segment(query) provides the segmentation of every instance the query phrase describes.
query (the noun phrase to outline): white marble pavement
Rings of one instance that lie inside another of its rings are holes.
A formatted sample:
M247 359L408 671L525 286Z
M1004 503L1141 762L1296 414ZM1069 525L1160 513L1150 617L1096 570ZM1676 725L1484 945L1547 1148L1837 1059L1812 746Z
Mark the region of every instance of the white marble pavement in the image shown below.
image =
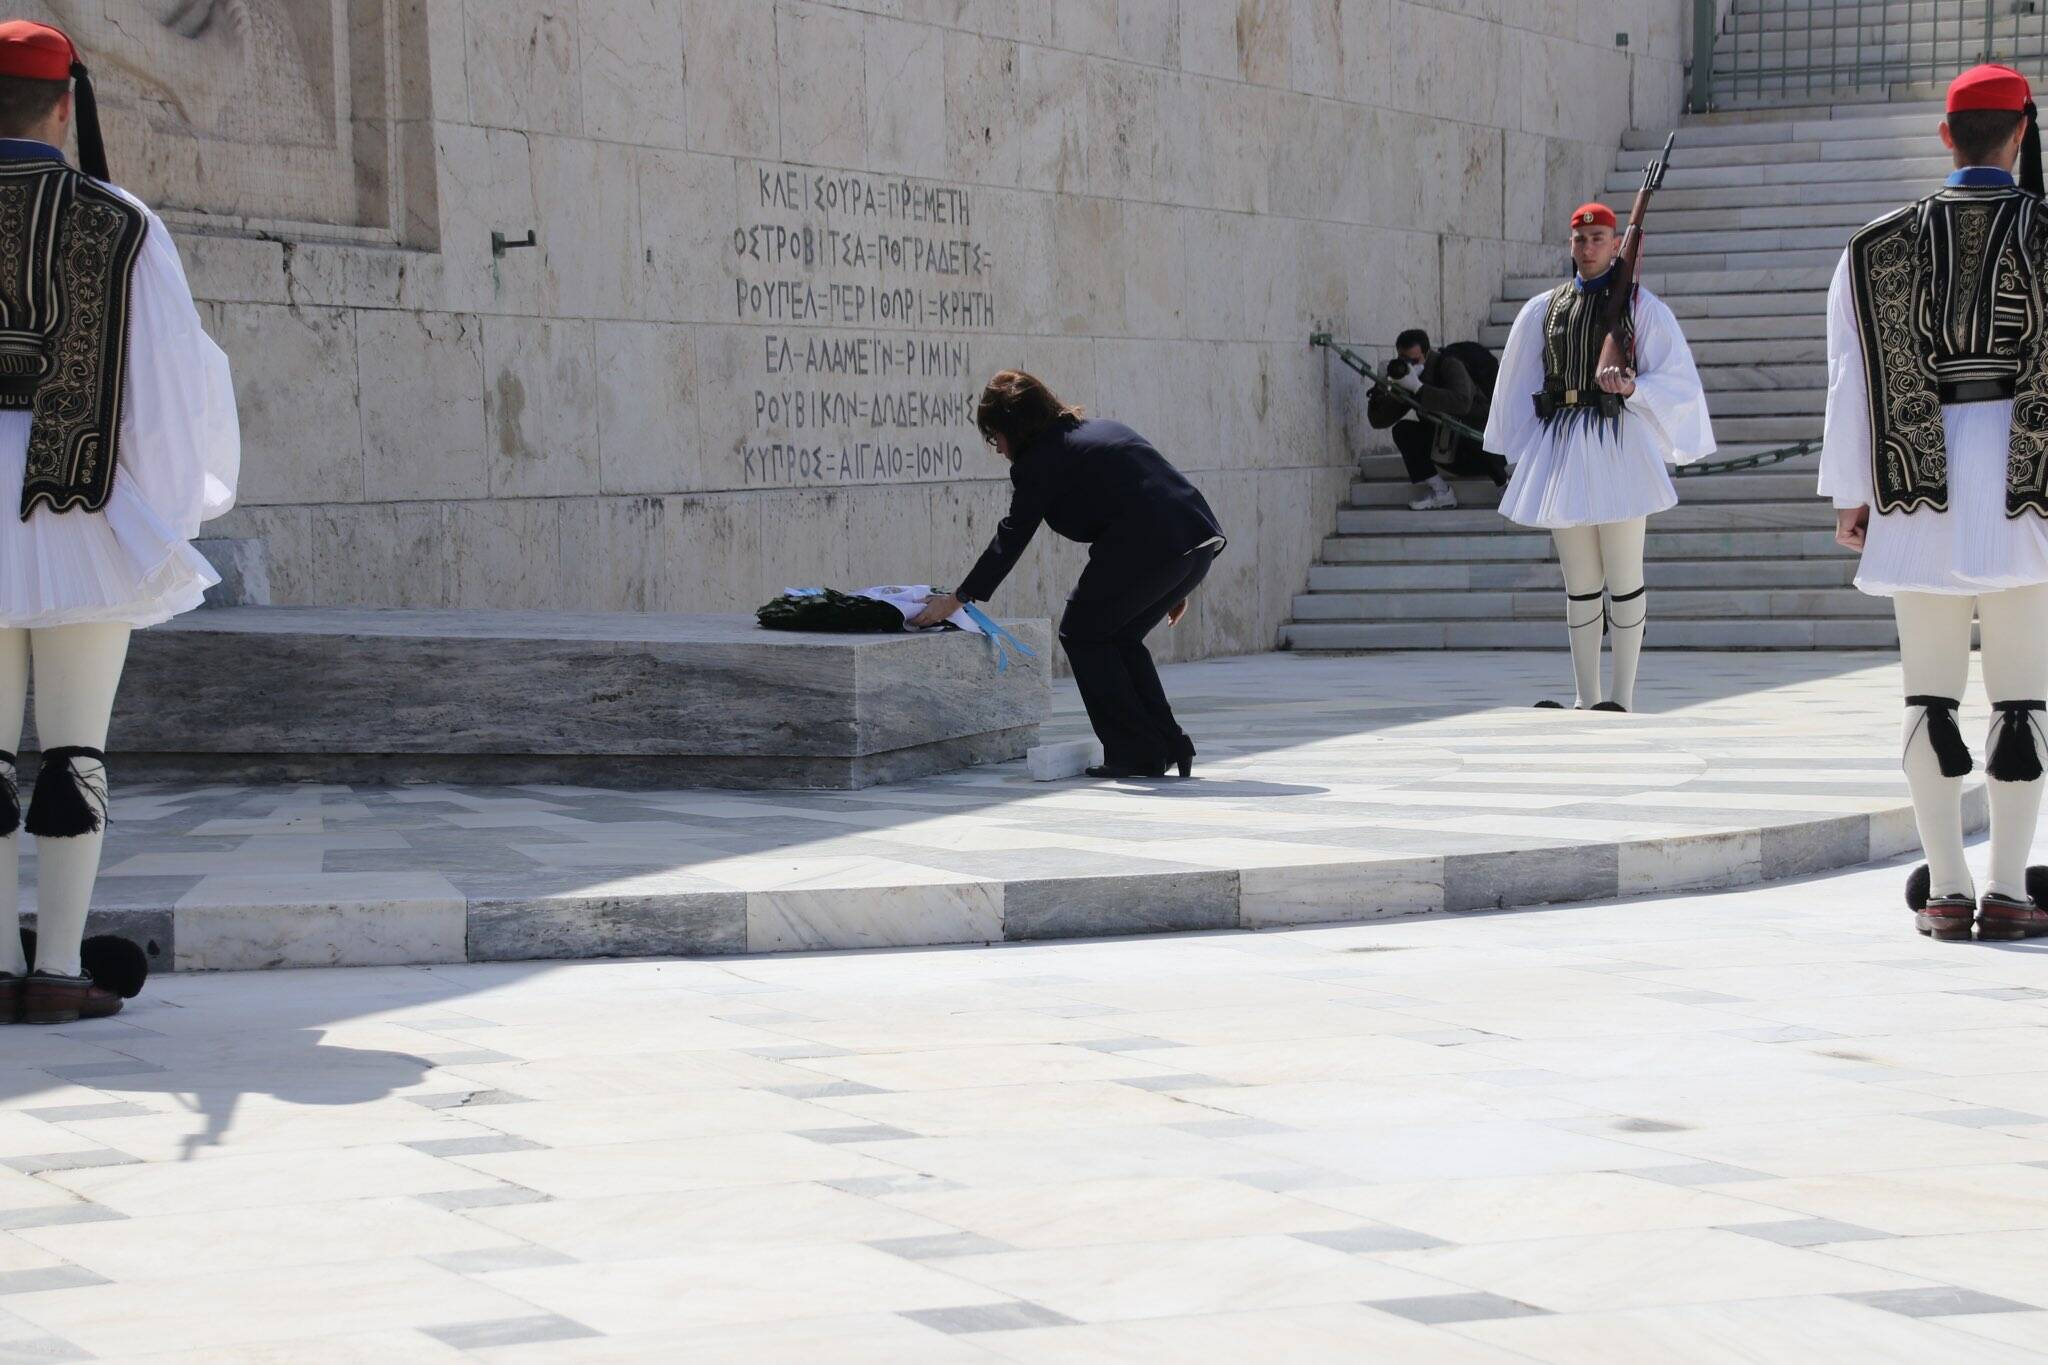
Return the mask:
M1141 1360L1603 1365L2048 1361L2048 994L2042 945L1933 944L1910 931L1894 865L1758 888L1508 915L1436 916L1318 929L718 960L477 965L164 977L123 1017L53 1030L0 1027L0 1360L198 1362L690 1362L694 1365L1063 1365Z
M1896 660L1856 654L1664 654L1649 665L1637 715L1558 713L1529 705L1565 679L1561 656L1472 653L1329 658L1280 654L1172 667L1167 682L1202 753L1195 781L1033 783L1019 762L852 793L615 792L552 787L120 786L98 904L106 920L155 945L159 964L188 969L361 965L894 946L1328 922L1751 883L1888 857L1914 843L1896 752L1899 704ZM1058 698L1051 737L1086 733L1070 687ZM1978 731L1983 702L1973 696L1965 727Z

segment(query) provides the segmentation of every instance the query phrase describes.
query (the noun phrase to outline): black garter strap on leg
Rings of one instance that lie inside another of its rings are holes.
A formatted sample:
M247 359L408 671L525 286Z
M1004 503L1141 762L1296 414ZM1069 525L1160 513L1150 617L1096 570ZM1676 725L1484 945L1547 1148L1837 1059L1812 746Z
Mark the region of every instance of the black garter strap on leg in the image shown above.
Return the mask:
M92 785L76 768L76 759L87 759L105 766L105 755L101 750L82 746L61 746L44 750L24 828L37 838L67 838L99 832L106 826L107 802L104 791Z
M2043 777L2043 767L2036 740L2034 713L2048 709L2048 703L2041 700L2013 700L1994 703L1994 728L1987 755L1986 772L1991 779L2004 782L2033 782Z
M1582 623L1574 623L1571 619L1571 609L1567 608L1567 623L1568 631L1574 631L1590 627L1597 624L1605 627L1607 620L1607 614L1603 605L1601 616L1596 620L1592 620ZM1603 589L1587 594L1567 594L1567 603L1574 603L1603 600L1605 594Z
M1611 607L1621 603L1642 599L1647 591L1647 583L1630 593L1609 596L1610 626L1617 629L1637 629L1646 623L1647 611L1634 623L1627 625L1617 625L1611 621Z
M1938 759L1942 775L1957 779L1967 775L1974 769L1973 761L1961 734L1957 719L1959 700L1931 695L1912 695L1905 698L1905 704L1922 708L1925 713L1922 720L1930 743Z
M21 826L21 812L15 772L17 756L11 752L0 749L0 765L5 765L6 771L0 774L0 838L11 837Z

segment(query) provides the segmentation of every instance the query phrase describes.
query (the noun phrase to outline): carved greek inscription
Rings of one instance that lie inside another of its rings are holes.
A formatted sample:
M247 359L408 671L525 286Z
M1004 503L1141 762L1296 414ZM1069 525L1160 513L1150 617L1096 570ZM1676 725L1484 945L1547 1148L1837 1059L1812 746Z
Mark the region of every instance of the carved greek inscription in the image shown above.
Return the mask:
M758 328L759 345L742 380L752 410L737 453L742 483L757 486L941 480L962 477L980 441L972 420L981 380L971 338L1001 323L993 250L976 234L972 190L871 174L763 164L753 167L749 211L731 238L733 321Z

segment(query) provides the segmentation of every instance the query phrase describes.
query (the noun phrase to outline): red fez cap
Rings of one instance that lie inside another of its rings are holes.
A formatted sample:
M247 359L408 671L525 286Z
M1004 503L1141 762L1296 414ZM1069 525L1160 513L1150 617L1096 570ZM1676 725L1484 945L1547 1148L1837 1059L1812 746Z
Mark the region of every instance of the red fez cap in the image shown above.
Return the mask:
M1980 110L2022 112L2031 99L2030 84L2021 73L2008 67L1995 64L1985 64L1971 68L1954 79L1948 87L1946 109L1950 113Z
M1596 202L1589 202L1580 206L1573 211L1571 218L1571 227L1576 228L1595 226L1604 226L1612 230L1617 226L1617 219L1613 210L1604 204Z
M36 22L16 19L0 23L0 76L50 81L69 80L78 60L76 50L70 38L58 28Z

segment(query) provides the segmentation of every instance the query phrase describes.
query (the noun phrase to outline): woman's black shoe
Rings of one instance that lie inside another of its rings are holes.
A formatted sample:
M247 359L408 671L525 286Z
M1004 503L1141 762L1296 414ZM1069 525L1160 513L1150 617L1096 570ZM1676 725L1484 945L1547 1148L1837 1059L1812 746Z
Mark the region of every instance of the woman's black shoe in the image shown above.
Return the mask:
M1155 768L1140 769L1118 764L1105 764L1099 766L1087 768L1084 775L1100 779L1121 779L1137 777L1158 778L1165 776L1166 765L1162 763Z

